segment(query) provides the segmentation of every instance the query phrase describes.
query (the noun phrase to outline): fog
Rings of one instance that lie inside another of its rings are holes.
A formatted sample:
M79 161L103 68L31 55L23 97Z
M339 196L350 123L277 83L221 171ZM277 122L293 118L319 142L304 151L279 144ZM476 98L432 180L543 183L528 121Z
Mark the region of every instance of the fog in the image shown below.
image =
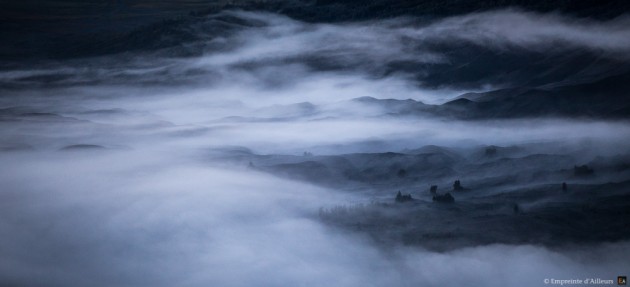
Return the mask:
M367 81L387 76L390 98L411 98L436 102L444 102L415 89L403 97L400 86L409 86L410 70L404 65L411 65L424 73L431 73L424 65L452 63L462 60L443 48L449 46L475 44L468 49L480 47L502 51L537 52L559 57L568 52L585 49L602 57L627 61L629 33L627 15L605 21L578 19L558 14L541 14L511 9L468 14L430 21L421 19L403 18L334 24L320 24L304 23L281 15L257 12L227 11L209 15L185 27L173 28L194 34L194 39L178 46L145 52L125 52L116 57L82 59L48 64L34 68L1 71L0 78L4 84L33 84L40 80L71 84L100 83L200 83L226 87L231 91L238 87L242 94L252 95L248 89L272 88L287 85L302 85L308 88L318 87L320 81L345 86L367 76ZM451 83L442 85L440 91L426 91L454 96L460 94L455 73ZM331 93L304 94L303 99L340 99L335 88ZM336 71L340 73L330 75L312 74L313 70ZM491 88L492 82L482 82L478 89ZM156 41L167 41L168 36L159 36ZM288 99L279 95L273 100ZM362 89L373 90L372 85ZM433 85L426 81L420 84ZM374 86L383 89L383 85Z
M7 154L2 154L2 258L0 262L2 283L11 286L128 286L287 285L320 286L324 284L360 286L407 285L437 286L446 283L494 286L538 286L544 278L600 277L610 279L630 267L621 250L628 250L628 243L605 244L583 249L573 248L560 252L542 247L494 245L437 253L406 247L383 249L374 246L366 239L327 228L316 221L315 211L320 205L353 200L335 192L245 170L212 168L177 153L170 154L141 151Z
M357 98L412 100L437 106L468 92L482 92L506 84L481 81L473 89L457 84L431 85L408 71L388 71L392 62L434 65L456 60L431 45L471 43L492 50L523 48L527 50L574 49L603 52L605 59L627 60L630 35L627 17L597 22L555 14L540 14L516 10L500 10L434 20L402 18L354 23L312 24L269 13L230 11L208 16L191 30L198 32L196 40L178 47L18 66L0 71L0 286L406 286L538 286L546 279L614 278L630 269L628 240L605 240L587 243L560 242L556 245L497 243L440 251L399 243L378 244L368 236L324 223L317 217L320 207L364 203L375 197L281 176L213 155L227 149L244 149L256 155L300 155L304 152L328 155L395 152L433 145L465 150L488 146L527 146L529 154L570 155L577 165L599 158L627 155L630 127L626 120L558 117L466 120L438 117L429 114L399 115L385 106L369 105ZM203 28L228 15L245 21L219 37ZM627 176L624 172L583 181L601 185ZM378 189L382 198L389 198L393 191Z

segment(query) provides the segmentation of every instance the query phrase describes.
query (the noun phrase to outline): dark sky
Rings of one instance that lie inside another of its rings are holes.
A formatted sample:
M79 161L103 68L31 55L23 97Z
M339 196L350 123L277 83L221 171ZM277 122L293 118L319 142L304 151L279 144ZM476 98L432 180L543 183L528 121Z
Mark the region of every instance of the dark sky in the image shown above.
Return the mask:
M47 57L59 50L64 50L66 46L77 46L84 42L95 41L108 41L138 28L157 22L187 14L191 11L203 10L214 5L221 5L222 1L199 1L195 0L173 1L116 0L112 1L84 0L52 1L26 0L22 1L11 1L1 0L0 5L0 40L0 58L11 60L17 60L27 58Z
M2 1L2 18L10 20L54 20L99 17L111 16L120 17L134 17L152 14L161 16L165 14L173 14L207 7L225 1L198 1L194 0L176 1L155 1L129 0L97 1L93 0L81 1L74 0L64 1L48 1L27 0L23 1Z

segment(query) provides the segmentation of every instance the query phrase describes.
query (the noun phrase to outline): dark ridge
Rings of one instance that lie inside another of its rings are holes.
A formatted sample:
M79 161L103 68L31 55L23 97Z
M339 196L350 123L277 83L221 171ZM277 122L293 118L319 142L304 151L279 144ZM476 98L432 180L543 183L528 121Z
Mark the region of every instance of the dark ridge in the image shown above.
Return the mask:
M36 150L31 145L20 143L21 144L16 144L4 145L0 146L0 151L6 152L23 151L27 151Z
M64 147L59 150L62 151L69 151L88 150L98 150L105 149L105 147L99 145L89 144L77 144L73 145L69 145Z
M473 101L466 98L460 98L448 102L443 105L446 106L457 106L464 107L475 103Z
M465 94L456 99L440 105L426 105L420 102L412 100L400 100L390 99L384 100L365 97L354 99L355 102L383 108L384 114L410 116L434 116L458 119L494 119L517 118L552 117L606 118L611 119L626 119L630 117L630 85L630 73L607 77L588 83L579 83L551 88L522 88L504 89L481 93L471 93Z
M549 89L536 88L524 90L520 89L509 89L476 95L476 101L471 101L466 106L470 118L516 118L546 116L573 116L591 118L628 118L630 114L626 112L630 109L630 94L626 91L630 91L630 73L608 77L589 83L583 83L558 87ZM462 100L458 99L442 106L448 106L458 103Z

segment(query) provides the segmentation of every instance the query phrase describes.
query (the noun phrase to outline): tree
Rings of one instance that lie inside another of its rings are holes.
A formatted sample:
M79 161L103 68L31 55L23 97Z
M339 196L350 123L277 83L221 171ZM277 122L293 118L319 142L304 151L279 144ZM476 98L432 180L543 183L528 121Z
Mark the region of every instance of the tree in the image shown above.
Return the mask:
M460 191L464 189L461 184L460 180L456 180L453 185L453 190L458 191Z
M399 203L411 201L413 201L411 194L403 195L402 194L399 190L396 196L395 201Z
M449 193L447 193L443 195L437 195L432 198L433 201L437 202L450 203L454 202L454 197Z

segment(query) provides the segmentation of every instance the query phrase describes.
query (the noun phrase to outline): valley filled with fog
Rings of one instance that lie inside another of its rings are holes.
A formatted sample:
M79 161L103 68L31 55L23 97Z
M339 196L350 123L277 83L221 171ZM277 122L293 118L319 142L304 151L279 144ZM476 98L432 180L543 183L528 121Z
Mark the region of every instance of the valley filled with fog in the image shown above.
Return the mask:
M352 21L314 21L267 11L226 9L155 24L112 42L82 46L82 56L4 62L0 70L0 286L539 286L546 279L596 278L613 279L629 271L630 233L630 92L630 18L591 19L558 12L538 12L517 8L503 8L437 17L402 16ZM413 199L394 201L398 192ZM448 192L455 202L438 200Z

